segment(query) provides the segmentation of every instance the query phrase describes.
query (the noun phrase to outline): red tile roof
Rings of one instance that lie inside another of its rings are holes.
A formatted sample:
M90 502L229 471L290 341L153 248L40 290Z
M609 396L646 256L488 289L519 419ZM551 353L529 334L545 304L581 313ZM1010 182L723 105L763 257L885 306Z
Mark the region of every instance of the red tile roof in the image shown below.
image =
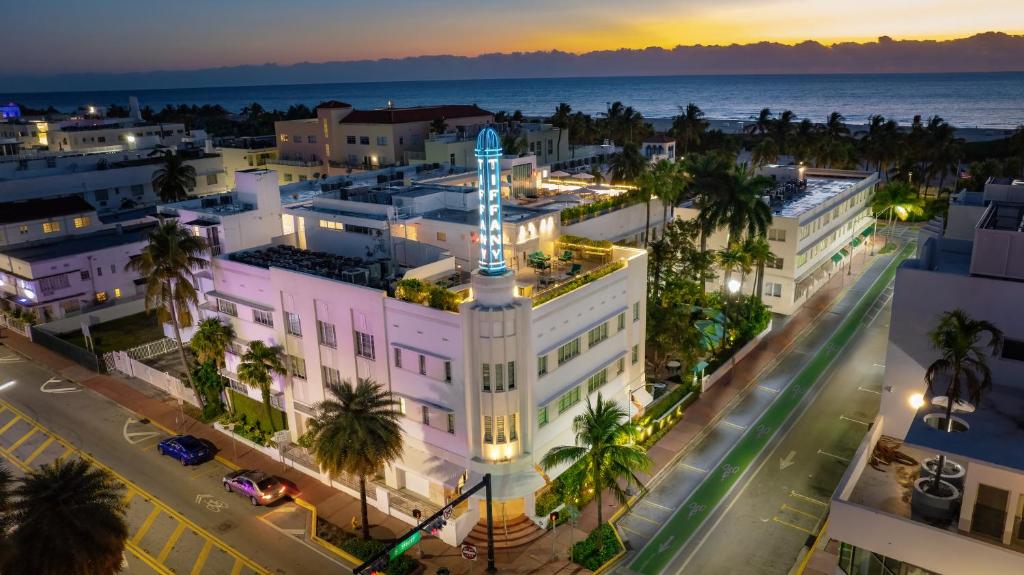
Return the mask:
M351 104L346 103L335 100L330 100L328 101L322 102L316 106L316 109L327 108L352 108Z
M438 117L449 119L483 116L494 116L491 112L482 109L475 105L442 105L421 107L366 110L354 110L342 119L340 123L391 124L396 124L431 121Z
M675 138L668 135L654 135L643 139L643 143L670 143L675 142Z

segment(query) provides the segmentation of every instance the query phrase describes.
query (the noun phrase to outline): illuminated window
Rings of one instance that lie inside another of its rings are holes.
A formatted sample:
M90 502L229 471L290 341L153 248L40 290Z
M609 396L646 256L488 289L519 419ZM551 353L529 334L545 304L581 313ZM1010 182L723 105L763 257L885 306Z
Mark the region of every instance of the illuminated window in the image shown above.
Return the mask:
M493 416L484 416L484 442L489 443L493 443Z
M280 141L283 142L288 142L289 140L289 138L287 134L281 134L280 137Z
M85 227L89 226L91 221L89 216L82 216L74 218L73 223L76 229Z
M114 297L116 298L120 298L122 294L120 288L115 288L114 291Z
M505 416L497 416L497 443L501 444L506 443L505 420Z
M26 225L21 225L19 229L19 233L22 234L27 234L30 228Z
M446 241L446 233L444 232L438 232L437 231L436 236L437 241L441 241L442 242Z
M104 291L98 291L100 292L96 292L95 297L96 301L101 303L106 301L108 297L107 298L107 293Z
M343 223L329 220L319 220L319 226L322 228L328 229L336 231L344 231L344 227Z
M42 224L42 227L44 234L59 232L61 230L60 221L54 221L52 222L46 222Z

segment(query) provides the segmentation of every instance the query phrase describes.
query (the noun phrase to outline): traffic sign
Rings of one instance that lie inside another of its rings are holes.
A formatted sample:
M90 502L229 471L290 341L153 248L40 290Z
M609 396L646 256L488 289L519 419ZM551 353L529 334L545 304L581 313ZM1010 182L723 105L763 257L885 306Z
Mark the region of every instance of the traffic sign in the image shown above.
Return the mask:
M417 531L410 536L399 543L389 551L389 556L392 561L419 542L421 538L421 533Z
M475 561L478 555L478 551L476 546L469 544L464 544L461 548L461 553L463 558L471 561Z
M443 517L446 521L452 519L453 509L451 505L447 506L443 509Z

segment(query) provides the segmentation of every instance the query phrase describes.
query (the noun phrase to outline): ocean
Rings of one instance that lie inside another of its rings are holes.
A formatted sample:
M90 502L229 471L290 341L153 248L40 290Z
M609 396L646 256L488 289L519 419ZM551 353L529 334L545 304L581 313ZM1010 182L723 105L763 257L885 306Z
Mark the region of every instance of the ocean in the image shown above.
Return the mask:
M168 104L219 104L233 112L254 101L269 109L286 109L292 103L310 106L331 99L347 102L359 108L381 108L391 101L399 107L445 103L475 103L488 110L520 110L528 116L549 116L560 102L569 103L573 108L593 115L605 110L609 102L620 101L637 109L647 118L668 118L677 114L679 107L693 101L702 108L709 119L746 120L766 106L777 113L789 108L799 117L821 122L832 110L842 113L850 124L865 124L869 115L880 114L907 125L915 115L940 115L956 127L1011 128L1024 124L1024 72L997 73L797 75L687 76L529 79L350 83L87 92L3 93L0 85L0 99L34 107L52 106L68 112L84 104L126 104L130 95L137 96L142 104L158 109Z

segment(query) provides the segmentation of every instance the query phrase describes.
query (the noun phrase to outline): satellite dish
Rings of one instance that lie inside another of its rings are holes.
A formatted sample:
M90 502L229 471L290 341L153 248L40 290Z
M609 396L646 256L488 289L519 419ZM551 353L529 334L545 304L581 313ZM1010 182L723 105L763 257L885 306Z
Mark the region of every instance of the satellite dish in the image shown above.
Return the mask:
M952 412L967 413L973 413L975 410L975 406L964 400L955 400ZM946 396L936 396L931 400L932 405L944 408L947 407L948 400Z

